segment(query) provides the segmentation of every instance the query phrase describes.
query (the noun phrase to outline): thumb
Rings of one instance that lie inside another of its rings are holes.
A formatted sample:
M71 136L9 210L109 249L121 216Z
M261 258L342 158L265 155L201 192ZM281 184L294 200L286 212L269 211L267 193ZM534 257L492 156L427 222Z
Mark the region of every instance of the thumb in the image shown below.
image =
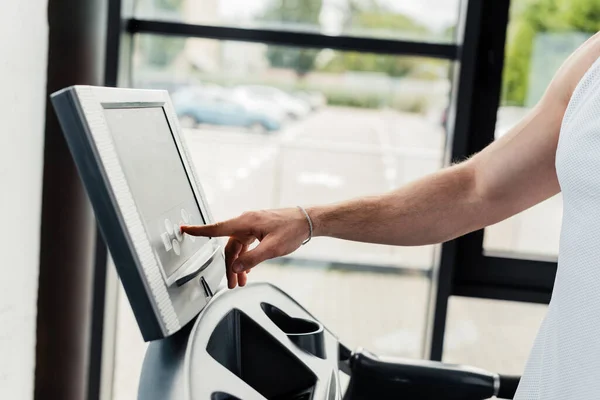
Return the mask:
M257 246L253 249L242 254L235 261L232 266L233 271L237 273L248 270L267 260L277 257L279 254L278 243L273 239L267 237Z

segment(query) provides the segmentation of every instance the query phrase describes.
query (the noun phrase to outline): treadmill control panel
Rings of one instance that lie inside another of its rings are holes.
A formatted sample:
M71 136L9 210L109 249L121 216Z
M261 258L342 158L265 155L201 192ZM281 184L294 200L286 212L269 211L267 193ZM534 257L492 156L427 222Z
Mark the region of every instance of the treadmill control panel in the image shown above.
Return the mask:
M193 237L181 232L181 225L201 225L212 222L210 211L183 135L179 129L176 116L167 92L76 86L54 93L52 100L68 144L89 196L102 232L145 341L160 339L178 331L196 316L205 307L212 292L222 284L225 276L224 258L220 242L217 238Z

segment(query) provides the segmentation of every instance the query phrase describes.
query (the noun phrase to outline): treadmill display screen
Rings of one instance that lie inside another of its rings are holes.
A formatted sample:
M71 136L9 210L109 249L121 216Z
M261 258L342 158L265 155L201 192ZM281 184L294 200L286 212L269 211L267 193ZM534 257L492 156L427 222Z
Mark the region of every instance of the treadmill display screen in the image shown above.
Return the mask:
M169 277L207 242L207 238L196 238L179 234L179 224L203 224L204 222L164 111L161 106L147 108L106 108L104 112L126 179L144 223L146 231L155 252L159 256L165 276Z

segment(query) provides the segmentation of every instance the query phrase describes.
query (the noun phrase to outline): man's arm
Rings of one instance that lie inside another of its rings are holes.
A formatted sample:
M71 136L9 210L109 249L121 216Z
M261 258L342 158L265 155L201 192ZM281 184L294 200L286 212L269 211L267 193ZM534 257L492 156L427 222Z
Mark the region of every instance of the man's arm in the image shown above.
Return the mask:
M469 160L432 174L384 195L358 199L332 205L312 207L308 211L315 224L315 234L352 240L405 246L422 245L443 242L503 220L540 202L559 192L559 187L554 166L554 160L561 120L566 107L557 101L540 102L516 127Z
M600 35L595 35L570 56L557 73L542 99L525 118L505 135L468 160L425 177L387 194L361 198L337 204L311 207L307 210L313 222L315 236L328 236L357 241L408 246L443 242L503 220L552 196L560 191L554 165L560 127L569 100L579 80L600 55ZM245 271L268 259L288 254L297 249L308 234L308 224L303 214L296 208L245 213L234 219L203 227L183 227L185 233L204 236L230 236L226 254L229 286L244 285L246 281ZM248 251L248 246L257 239L262 242L254 249Z

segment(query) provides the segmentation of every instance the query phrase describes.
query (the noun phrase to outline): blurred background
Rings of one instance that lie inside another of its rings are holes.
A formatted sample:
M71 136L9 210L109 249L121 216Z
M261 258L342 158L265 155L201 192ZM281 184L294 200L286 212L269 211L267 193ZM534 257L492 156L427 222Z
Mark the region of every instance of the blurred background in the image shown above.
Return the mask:
M505 133L537 103L556 70L569 54L600 28L600 3L596 0L518 0L491 2L456 0L397 1L389 0L141 0L101 1L106 20L104 84L169 91L216 220L231 218L246 210L326 203L389 191L469 156ZM252 272L250 281L267 280L288 292L352 348L360 346L381 354L413 358L428 358L473 365L511 375L521 372L550 297L556 267L563 202L558 195L516 216L443 246L395 247L318 238L292 255L263 264ZM145 347L109 257L100 267L102 284L90 284L90 290L103 295L93 310L101 313L100 331L95 338L103 343L98 354L97 392L91 397L122 400L135 398Z

